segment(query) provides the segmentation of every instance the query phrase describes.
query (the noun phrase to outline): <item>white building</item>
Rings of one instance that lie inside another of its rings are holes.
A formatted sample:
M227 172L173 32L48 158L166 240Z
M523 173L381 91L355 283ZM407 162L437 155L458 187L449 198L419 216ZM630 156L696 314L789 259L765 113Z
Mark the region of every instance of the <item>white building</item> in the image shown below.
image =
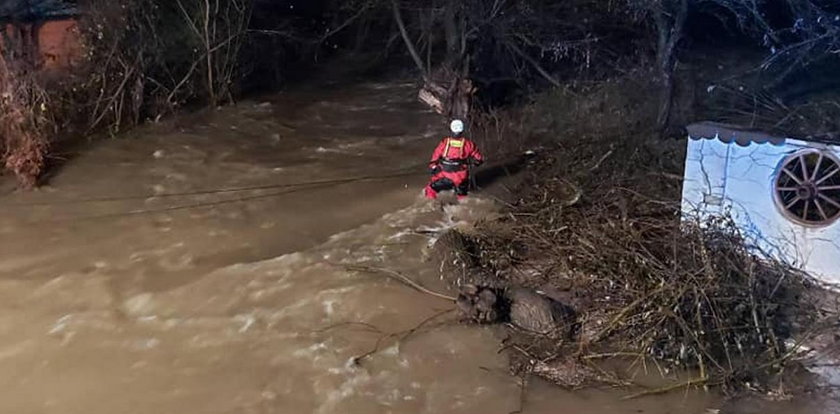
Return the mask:
M840 142L815 141L787 138L715 123L701 123L688 126L689 135L682 206L684 218L719 216L729 214L751 243L768 254L827 282L840 284L840 181Z

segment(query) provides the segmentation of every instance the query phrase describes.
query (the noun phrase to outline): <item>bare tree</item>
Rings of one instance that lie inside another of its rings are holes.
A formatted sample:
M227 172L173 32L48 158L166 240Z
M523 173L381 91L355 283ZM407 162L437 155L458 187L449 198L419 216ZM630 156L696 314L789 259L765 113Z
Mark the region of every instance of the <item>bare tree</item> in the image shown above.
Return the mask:
M399 0L391 0L391 4L394 18L404 42L409 53L417 67L422 74L424 79L428 78L423 62L415 46L414 42L409 35L406 25L403 19Z
M171 110L187 101L203 100L212 106L233 99L232 89L241 62L240 53L244 43L251 12L251 0L83 0L80 5L82 9L81 30L87 49L87 65L79 70L83 79L73 100L88 101L86 108L88 132L107 127L111 134ZM92 92L94 96L80 96Z
M673 103L674 87L674 72L677 61L677 46L682 38L689 8L689 0L676 0L672 1L655 2L650 5L657 29L657 51L656 56L658 76L661 83L660 108L657 117L657 128L663 136L668 126L669 126Z
M177 5L196 42L201 45L206 85L207 99L211 106L215 106L222 100L234 100L230 89L235 72L239 62L240 54L251 16L251 5L249 0L176 0Z
M734 19L741 34L754 39L768 50L768 56L759 69L770 78L768 84L776 86L789 80L791 75L827 58L835 58L840 51L840 10L829 11L826 5L831 3L817 0L785 0L781 3L757 0L627 0L626 5L639 19L654 21L657 32L656 56L658 77L662 88L658 121L659 130L663 131L669 126L674 92L674 69L679 57L680 42L685 38L686 20L691 13L715 17L724 22ZM776 27L766 17L773 8L786 10L793 24L788 27Z
M449 115L460 111L458 103L475 90L472 86L458 87L464 80L477 81L485 70L520 82L524 79L541 79L554 87L561 86L564 70L576 70L575 78L580 78L585 71L597 70L597 65L611 66L610 59L600 58L599 54L617 56L634 54L619 48L628 46L627 38L639 41L633 48L639 56L651 51L655 57L654 79L659 86L659 108L655 127L664 134L671 125L676 82L675 71L684 48L688 19L699 16L719 20L722 27L734 22L733 31L742 38L752 39L768 51L767 59L757 69L772 87L792 81L801 70L840 57L840 7L830 2L815 0L785 0L778 2L763 0L626 0L622 2L605 2L590 0L555 2L544 0L463 0L401 1L402 10L418 10L420 16L431 16L431 23L415 24L397 15L402 38L426 82L420 98L439 112ZM442 41L444 53L432 53L436 40ZM787 19L770 20L771 12L787 14ZM411 41L418 38L427 40L423 42ZM426 63L421 63L425 51ZM616 73L623 69L615 66Z
M555 70L561 62L576 62L576 58L583 57L580 62L591 62L591 49L600 37L595 35L597 20L587 18L609 10L596 1L582 1L578 4L540 0L515 1L511 0L437 0L425 2L406 0L390 0L393 16L408 53L423 76L424 85L419 98L440 113L449 116L467 117L470 112L472 97L476 92L476 78L483 72L503 73L502 78L515 79L525 84L529 78L541 79L556 87L561 84ZM406 19L406 10L419 17L412 20ZM493 82L494 75L483 83Z

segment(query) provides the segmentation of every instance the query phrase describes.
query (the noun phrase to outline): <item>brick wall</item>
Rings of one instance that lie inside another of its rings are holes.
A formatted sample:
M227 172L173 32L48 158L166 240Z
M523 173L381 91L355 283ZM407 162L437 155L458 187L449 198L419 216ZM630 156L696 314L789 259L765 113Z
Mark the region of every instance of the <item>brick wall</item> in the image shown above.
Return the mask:
M62 19L33 24L10 24L0 30L4 30L7 38L14 44L6 46L0 42L0 48L12 46L18 48L16 56L23 56L36 62L42 69L49 70L68 68L78 61L82 56L83 52L78 32L77 22L73 19Z
M76 21L71 19L49 21L41 24L38 30L38 40L39 50L42 61L43 68L47 69L66 68L71 66L81 58L82 54L82 49L78 33L78 29Z

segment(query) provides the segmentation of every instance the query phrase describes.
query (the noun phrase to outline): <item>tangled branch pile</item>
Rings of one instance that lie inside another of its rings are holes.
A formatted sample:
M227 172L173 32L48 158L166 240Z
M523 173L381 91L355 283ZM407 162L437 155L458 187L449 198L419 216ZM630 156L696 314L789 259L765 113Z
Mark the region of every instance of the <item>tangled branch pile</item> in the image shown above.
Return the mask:
M576 356L579 362L591 362L605 355L631 356L643 361L652 360L674 369L690 369L698 372L690 384L735 386L766 379L779 372L798 350L791 345L822 327L819 294L815 281L787 266L757 256L733 225L724 219L700 226L680 220L681 163L684 158L682 142L648 139L652 134L639 136L562 138L557 152L540 162L526 191L507 218L483 224L472 238L472 252L485 274L496 274L506 285L536 288L564 298L583 316L580 335L576 342L563 344L554 339L525 340L518 344L520 367L550 379L569 371L568 359L559 355ZM592 369L594 380L616 381L622 375Z

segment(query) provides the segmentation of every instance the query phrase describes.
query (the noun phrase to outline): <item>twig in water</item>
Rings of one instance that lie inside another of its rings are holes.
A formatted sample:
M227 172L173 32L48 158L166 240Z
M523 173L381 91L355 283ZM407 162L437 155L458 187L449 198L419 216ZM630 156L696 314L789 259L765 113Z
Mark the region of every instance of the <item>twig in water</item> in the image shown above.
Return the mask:
M418 291L438 298L450 301L456 301L455 297L450 296L433 291L426 288L415 282L408 277L397 271L389 269L370 266L354 265L346 265L345 268L350 271L354 271L372 273L378 273L401 282Z
M323 333L335 329L347 326L357 326L365 328L372 332L381 334L383 332L374 325L368 323L362 322L344 322L335 324L313 331L315 333Z
M524 413L524 409L526 400L527 392L527 386L528 386L527 382L528 372L523 372L519 379L520 379L520 389L519 408L516 410L509 413L512 414L520 414Z
M627 400L634 399L646 396L657 395L667 393L678 389L691 387L692 386L704 385L708 382L708 378L697 378L664 387L648 390L623 397L622 400Z
M455 310L453 309L449 309L437 313L425 319L413 328L404 331L388 334L383 334L377 339L376 343L372 349L360 355L352 357L351 360L354 365L360 365L363 360L368 358L378 352L381 348L382 343L387 339L398 337L397 342L404 341L419 331L423 327L430 322Z

